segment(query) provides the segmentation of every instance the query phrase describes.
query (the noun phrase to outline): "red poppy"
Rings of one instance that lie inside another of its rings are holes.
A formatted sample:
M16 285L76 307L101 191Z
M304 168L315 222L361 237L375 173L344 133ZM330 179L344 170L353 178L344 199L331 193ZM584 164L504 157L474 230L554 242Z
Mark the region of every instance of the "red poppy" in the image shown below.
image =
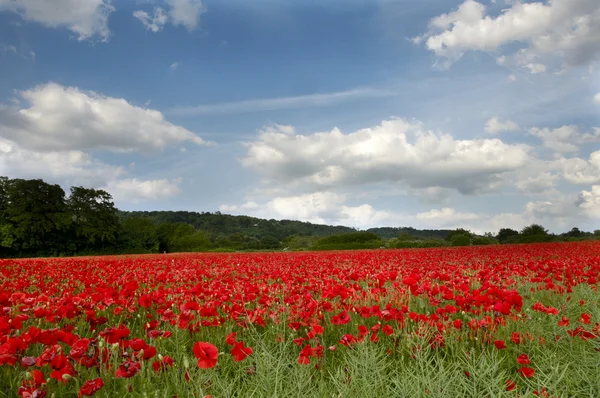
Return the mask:
M523 367L519 369L518 368L518 373L522 376L526 378L530 378L534 377L535 373L535 371L533 368L527 367Z
M516 332L513 332L511 336L511 341L516 344L520 344L521 342L521 337L520 333Z
M232 349L231 352L235 362L238 362L243 360L248 356L252 354L253 350L253 349L249 347L245 347L243 341L239 342L237 342Z
M193 347L193 352L194 356L198 359L197 364L199 368L205 369L214 367L217 363L218 354L218 350L216 346L207 342L197 342Z
M527 354L522 354L517 357L517 361L519 364L526 365L531 363L530 359Z
M84 396L92 396L104 386L104 382L102 378L95 378L97 379L88 380L82 385L79 391L78 396L80 398Z
M128 361L120 365L116 372L116 378L128 378L132 377L136 374L141 370L141 365L137 362L132 361Z
M503 340L495 340L494 343L495 347L500 350L501 349L505 349L506 347L505 341Z
M508 379L505 383L506 387L506 391L511 391L515 389L516 387L516 382L512 380Z
M226 336L226 340L225 340L227 344L233 346L236 342L236 332L231 332Z

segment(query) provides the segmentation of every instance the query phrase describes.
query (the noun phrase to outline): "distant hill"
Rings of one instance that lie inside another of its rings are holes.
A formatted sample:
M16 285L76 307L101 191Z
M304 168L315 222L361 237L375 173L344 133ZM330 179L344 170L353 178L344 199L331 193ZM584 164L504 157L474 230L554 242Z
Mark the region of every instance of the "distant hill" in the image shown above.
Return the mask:
M268 220L259 218L241 215L237 216L219 213L179 211L119 211L119 218L123 221L129 218L139 217L150 219L154 224L171 223L187 223L199 230L205 231L214 236L227 235L238 233L259 239L266 236L272 236L281 241L288 237L295 235L321 237L325 237L338 234L356 232L355 228L343 226L332 226L292 220L278 220L272 219ZM420 230L409 227L383 227L367 229L367 232L372 232L383 238L393 238L402 233L407 233L416 237L427 238L445 238L451 230Z

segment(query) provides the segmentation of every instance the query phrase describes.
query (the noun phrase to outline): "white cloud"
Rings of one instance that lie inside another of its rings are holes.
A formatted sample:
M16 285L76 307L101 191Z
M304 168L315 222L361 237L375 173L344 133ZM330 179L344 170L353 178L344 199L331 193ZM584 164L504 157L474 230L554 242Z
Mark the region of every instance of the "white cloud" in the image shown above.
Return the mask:
M152 17L146 12L142 10L138 10L134 11L133 16L142 22L143 25L149 30L156 33L162 30L167 22L168 18L167 13L163 9L159 7L154 7L154 14Z
M487 15L486 6L473 0L465 0L455 11L433 18L430 23L430 32L420 37L430 51L450 62L457 60L467 51L483 51L488 52L506 49L507 45L515 43L521 47L516 53L508 54L514 62L529 69L533 72L541 72L543 64L534 60L559 56L566 65L580 65L597 61L600 56L600 8L597 0L553 0L546 2L527 2L515 1L497 16Z
M180 63L179 62L175 62L171 64L170 67L171 70L174 71L180 66Z
M0 108L0 135L19 143L22 147L42 151L65 150L108 150L116 152L151 151L161 149L169 144L190 141L203 146L207 143L185 128L172 124L166 120L161 112L132 105L123 99L109 97L93 92L84 92L77 88L63 86L53 83L48 83L20 93L21 98L28 103L29 107L17 108Z
M99 186L110 180L117 179L125 173L124 168L107 165L93 158L84 152L75 150L58 152L38 152L22 148L14 142L0 137L0 175L23 178L46 178L69 185Z
M89 39L97 36L102 40L107 40L111 34L108 25L108 20L109 16L115 9L108 0L0 0L0 11L5 10L11 11L19 14L23 19L37 22L49 27L63 27L68 29L77 35L79 40Z
M600 183L600 151L594 151L590 156L589 160L585 160L580 158L561 158L555 161L556 168L562 173L564 179L573 184L583 184L587 185Z
M508 120L502 123L497 117L493 117L486 122L485 127L485 131L491 134L496 134L502 132L516 131L520 129L519 125L515 122Z
M463 223L467 221L478 220L481 216L474 213L467 213L459 212L452 208L446 208L438 209L433 209L427 212L419 213L415 217L420 220L432 221L442 226L446 226L450 224L455 225L458 223Z
M530 175L523 171L518 173L515 183L516 187L522 192L530 194L536 194L554 192L553 188L557 186L560 176L550 172L541 172Z
M200 15L205 12L205 7L202 0L166 0L169 7L168 12L160 7L155 7L153 17L148 12L141 10L134 11L133 16L142 22L145 27L155 33L161 31L164 27L169 22L175 26L182 25L191 32L197 28L200 22Z
M494 189L502 174L519 169L529 161L529 147L522 145L508 145L497 139L473 140L457 140L446 134L438 134L424 129L420 123L397 119L382 122L377 126L346 134L336 128L331 131L306 135L295 134L293 129L276 126L261 132L257 140L247 144L248 154L242 161L244 165L258 171L268 183L280 185L301 185L305 187L337 187L386 182L397 182L414 189L434 187L453 189L465 194L480 192Z
M58 183L64 187L81 185L88 187L101 188L107 190L118 203L136 203L149 200L157 200L175 195L180 192L179 185L182 180L143 180L127 178L127 171L124 167L109 165L98 160L83 151L62 151L40 152L22 148L14 142L0 138L0 175L5 175L14 178L28 178L33 179L42 178L47 181Z
M475 213L462 211L448 207L412 214L378 209L367 203L354 206L345 203L350 195L342 195L329 192L316 192L304 195L276 197L262 204L253 203L252 209L244 209L240 206L221 205L220 210L227 213L246 214L269 219L293 219L323 224L346 225L361 229L385 226L411 226L422 229L450 229L463 228L479 234L489 231L496 232L501 228L511 228L519 230L533 223L541 223L556 233L569 229L575 225L581 225L587 217L600 217L600 185L590 191L583 191L578 197L561 195L550 197L547 200L527 203L521 212L509 213Z
M311 107L315 107L330 106L349 101L390 96L391 92L372 89L354 89L346 91L320 94L316 94L288 97L271 98L248 100L218 104L202 105L187 107L179 107L171 109L169 113L181 115L220 114L253 112L270 110L291 109Z
M547 67L543 64L535 63L530 63L523 66L528 69L532 74L537 74L541 73L546 72Z
M139 180L134 178L132 179L121 179L108 182L102 189L110 193L116 201L135 203L158 200L168 198L176 195L181 192L180 186L182 179Z
M202 0L167 0L171 8L169 14L174 25L182 25L190 31L192 31L196 29L199 23L200 16L205 10Z
M593 185L590 191L582 191L579 196L578 205L581 210L587 215L591 217L600 219L600 185Z
M593 128L591 132L587 133L581 133L577 126L568 125L555 129L541 128L533 128L529 130L530 134L540 139L545 147L561 153L574 152L578 152L581 145L588 144L600 143L600 128Z
M596 94L594 98L594 102L597 104L600 104L600 93L599 93L597 94Z
M0 45L0 52L7 53L17 53L17 50L15 46L11 45L6 45L2 44L4 45Z

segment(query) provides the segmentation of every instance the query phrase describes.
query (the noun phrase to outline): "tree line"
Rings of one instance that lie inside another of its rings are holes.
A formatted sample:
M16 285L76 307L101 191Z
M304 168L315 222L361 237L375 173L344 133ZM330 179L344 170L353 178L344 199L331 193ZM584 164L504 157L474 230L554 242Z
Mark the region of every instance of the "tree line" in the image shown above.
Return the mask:
M124 212L117 209L110 194L104 190L87 188L79 186L71 187L68 196L59 185L48 183L40 179L11 179L0 176L0 257L68 256L73 255L149 253L169 252L267 250L326 250L456 246L487 244L544 242L600 238L600 231L582 232L577 227L562 235L551 234L541 226L535 224L520 231L504 228L495 235L490 233L480 236L464 229L450 230L420 230L409 227L391 228L377 228L361 231L349 227L322 225L290 220L268 220L245 216L234 216L219 213L175 211L137 212Z

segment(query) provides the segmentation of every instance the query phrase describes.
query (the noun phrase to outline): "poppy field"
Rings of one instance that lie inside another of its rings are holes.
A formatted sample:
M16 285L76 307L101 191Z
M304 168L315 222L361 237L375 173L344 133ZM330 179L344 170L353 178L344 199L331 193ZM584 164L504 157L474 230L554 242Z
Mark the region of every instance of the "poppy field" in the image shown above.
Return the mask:
M191 254L47 259L0 260L0 397L228 397L239 396L274 397L289 396L324 397L426 396L435 397L525 397L600 396L600 315L598 286L600 278L600 242L490 246L434 249L331 252Z

